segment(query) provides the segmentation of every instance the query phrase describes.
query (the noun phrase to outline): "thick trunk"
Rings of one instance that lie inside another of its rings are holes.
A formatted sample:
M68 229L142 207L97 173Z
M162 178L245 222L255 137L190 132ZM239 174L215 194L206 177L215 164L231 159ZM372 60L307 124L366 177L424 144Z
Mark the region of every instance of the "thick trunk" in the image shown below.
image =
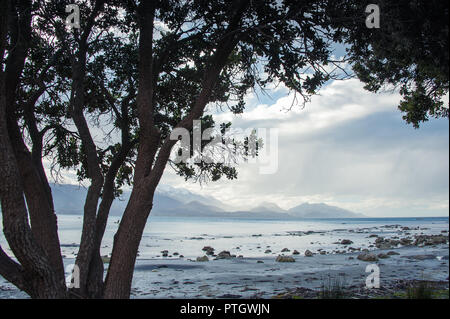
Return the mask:
M140 242L146 222L152 208L153 196L155 189L155 185L141 184L134 187L129 201L119 226L119 229L114 237L114 244L110 263L105 283L105 287L104 298L121 299L129 298L135 262Z
M11 12L9 24L10 37L13 47L8 53L5 74L1 69L0 110L0 170L2 178L0 189L4 233L10 247L20 264L14 262L2 251L2 266L1 271L7 271L5 278L12 275L13 283L35 298L60 298L65 297L66 291L64 280L64 274L57 236L56 225L56 220L52 220L52 210L44 204L48 202L46 195L42 196L40 178L34 169L20 135L20 131L14 121L15 107L15 94L23 68L29 44L31 17L31 1L13 2L10 10L3 11L5 3L2 3L2 13ZM32 226L32 230L28 223L27 209L24 199L24 192L27 197ZM4 51L4 21L2 15L2 59Z
M34 237L39 244L45 251L59 281L64 282L65 278L57 226L57 218L53 208L51 197L51 193L49 194L47 189L48 183L45 173L41 175L31 158L31 155L23 142L17 123L10 119L9 126L10 138L23 183L23 187L30 218L31 229Z
M0 193L3 222L3 231L6 238L11 249L23 268L23 275L28 287L26 291L32 298L62 298L66 296L66 291L65 284L59 280L48 259L46 252L35 239L28 223L27 211L23 195L22 180L8 133L6 119L6 100L4 92L4 78L2 73L0 83L0 176L2 176L2 183L0 183ZM6 256L2 253L2 259L5 260ZM9 263L9 268L14 264Z

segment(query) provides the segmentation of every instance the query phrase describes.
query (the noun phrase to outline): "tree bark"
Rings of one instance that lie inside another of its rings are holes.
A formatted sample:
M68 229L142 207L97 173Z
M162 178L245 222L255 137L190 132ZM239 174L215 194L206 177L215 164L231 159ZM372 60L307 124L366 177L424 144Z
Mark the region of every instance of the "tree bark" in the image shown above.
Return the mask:
M1 76L1 111L2 169L5 173L2 176L4 184L1 189L2 211L4 223L4 232L10 246L24 269L24 275L30 282L28 293L32 296L41 297L48 296L52 297L65 295L64 271L59 246L56 224L56 218L51 208L47 205L48 201L47 196L42 191L40 178L30 160L15 119L15 94L23 68L28 49L31 30L31 1L12 1L9 9L1 12L10 14L9 25L11 44L13 48L9 51L5 72ZM29 228L27 214L23 196L24 192L27 198L28 208L30 213L31 229ZM4 39L2 39L2 58L4 53ZM6 30L2 23L2 37ZM53 292L48 290L53 285ZM6 260L6 253L2 258ZM13 263L9 263L10 269Z

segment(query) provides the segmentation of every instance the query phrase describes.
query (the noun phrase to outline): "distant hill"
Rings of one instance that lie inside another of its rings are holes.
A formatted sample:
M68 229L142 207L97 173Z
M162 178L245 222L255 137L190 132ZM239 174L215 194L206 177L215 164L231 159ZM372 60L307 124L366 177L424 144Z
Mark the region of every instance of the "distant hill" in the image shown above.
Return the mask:
M151 215L154 216L177 217L207 217L230 218L263 219L294 219L317 218L356 218L365 216L338 207L326 205L322 203L316 204L305 203L287 210L282 209L278 205L268 202L264 202L250 210L234 211L226 205L213 197L196 194L184 189L175 188L170 186L163 185L155 191L154 206ZM51 184L55 207L57 214L82 214L84 202L87 192L86 188L74 185L60 184ZM125 192L120 198L115 200L112 205L110 215L115 216L121 216L125 209L131 192Z
M312 204L307 203L303 203L288 210L288 213L293 216L299 218L358 218L365 217L365 215L359 214L334 206L327 205L322 203Z

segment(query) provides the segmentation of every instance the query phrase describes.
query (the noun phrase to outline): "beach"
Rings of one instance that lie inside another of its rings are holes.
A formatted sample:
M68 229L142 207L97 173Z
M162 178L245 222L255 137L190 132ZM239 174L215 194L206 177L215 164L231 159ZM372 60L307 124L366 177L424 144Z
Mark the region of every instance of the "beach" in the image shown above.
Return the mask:
M415 281L424 281L437 284L440 290L448 290L448 278L449 274L448 218L412 218L317 220L279 221L204 219L185 219L153 218L148 222L141 244L133 278L132 298L279 298L292 297L315 298L327 283L338 280L343 289L347 289L351 298L368 298L394 295ZM73 263L77 249L76 239L81 223L80 215L60 216L60 235L65 264L68 270ZM102 254L107 268L112 244L112 236L118 224L118 217L110 219L102 248ZM0 298L27 298L24 294L0 278ZM379 268L380 288L366 289L366 279L372 273L366 272L368 264Z

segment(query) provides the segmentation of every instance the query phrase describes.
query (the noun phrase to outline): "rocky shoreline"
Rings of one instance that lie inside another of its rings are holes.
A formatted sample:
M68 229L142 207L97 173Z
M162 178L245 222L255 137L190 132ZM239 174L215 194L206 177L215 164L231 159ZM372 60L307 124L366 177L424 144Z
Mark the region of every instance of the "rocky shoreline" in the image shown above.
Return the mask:
M138 257L133 281L132 298L265 298L317 298L332 297L335 286L324 289L331 281L339 283L339 295L333 297L342 298L408 298L409 291L418 285L426 284L436 298L448 298L449 254L449 244L448 229L436 229L431 233L424 227L408 227L400 225L383 225L385 226L336 229L325 231L291 231L279 236L300 236L312 244L306 250L291 246L280 248L259 243L254 247L249 248L244 244L235 245L227 249L215 249L214 241L205 234L194 242L206 244L199 247L197 257L185 257L180 253L185 253L180 245L175 252L164 249L154 258ZM366 267L373 264L380 268L381 286L376 289L366 289L365 282L368 275ZM0 278L0 298L27 298L24 294ZM325 247L319 244L329 239L328 234L345 236ZM258 251L258 257L246 256L245 251ZM264 235L257 234L250 236L258 240L264 240ZM66 265L72 263L74 258L65 258ZM109 256L105 255L103 259L106 264L110 261ZM71 244L65 249L74 249ZM326 290L328 295L324 296Z

